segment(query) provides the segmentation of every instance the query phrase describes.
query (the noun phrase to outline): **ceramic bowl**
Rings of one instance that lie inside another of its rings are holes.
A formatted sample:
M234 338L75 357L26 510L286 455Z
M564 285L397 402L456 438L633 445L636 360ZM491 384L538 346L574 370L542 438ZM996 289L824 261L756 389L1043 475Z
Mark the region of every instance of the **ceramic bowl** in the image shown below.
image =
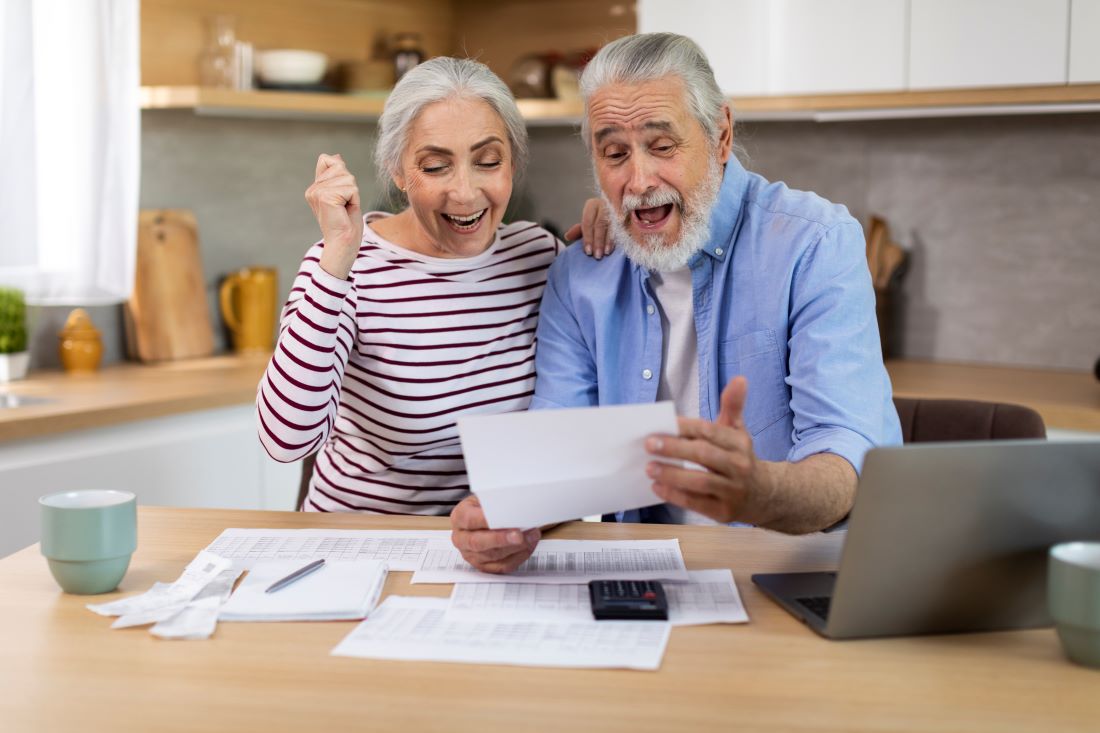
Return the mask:
M256 54L256 70L261 81L267 84L290 85L300 85L315 84L321 81L326 71L328 60L325 54L313 51L290 49L279 49L260 52Z

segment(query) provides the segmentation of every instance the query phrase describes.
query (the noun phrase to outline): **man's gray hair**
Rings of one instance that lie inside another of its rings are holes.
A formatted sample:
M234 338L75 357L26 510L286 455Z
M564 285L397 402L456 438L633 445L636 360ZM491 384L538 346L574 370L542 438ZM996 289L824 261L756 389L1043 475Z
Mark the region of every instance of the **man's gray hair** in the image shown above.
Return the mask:
M407 145L409 129L423 109L430 104L450 99L481 99L497 112L505 126L514 164L515 177L519 178L525 170L528 158L528 138L526 126L510 91L503 81L486 66L474 60L449 57L436 57L418 65L406 73L395 86L388 98L378 124L378 137L375 150L375 160L378 174L384 186L392 186L392 176L400 172L401 158Z
M722 107L726 100L715 79L713 71L704 53L694 41L684 36L672 33L648 33L623 37L604 46L589 63L581 76L580 87L585 106L585 114L582 120L582 134L586 144L591 150L591 139L587 113L592 96L607 84L625 84L636 85L671 75L679 76L683 81L688 104L710 140L716 142Z

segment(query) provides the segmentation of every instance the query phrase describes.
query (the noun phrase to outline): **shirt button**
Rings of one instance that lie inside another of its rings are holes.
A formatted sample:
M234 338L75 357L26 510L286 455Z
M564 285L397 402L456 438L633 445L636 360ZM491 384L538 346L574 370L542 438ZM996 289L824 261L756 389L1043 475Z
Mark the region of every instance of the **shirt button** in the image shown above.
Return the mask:
M719 247L720 248L715 248L714 252L716 256L722 256L723 254L723 249Z
M652 315L655 313L655 309L654 305L650 304L648 304L646 308L646 310L647 314Z
M646 380L650 380L652 377L652 371L649 369L644 369L642 372L642 377Z

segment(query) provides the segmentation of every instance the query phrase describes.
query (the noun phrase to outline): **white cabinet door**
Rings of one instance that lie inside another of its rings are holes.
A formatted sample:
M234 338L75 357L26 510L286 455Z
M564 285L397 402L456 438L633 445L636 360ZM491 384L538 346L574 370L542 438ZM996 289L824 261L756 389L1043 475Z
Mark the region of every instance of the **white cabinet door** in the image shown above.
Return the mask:
M253 405L244 405L136 422L99 429L70 432L51 437L0 444L0 557L38 541L40 528L37 498L48 493L86 488L117 489L135 492L139 504L190 507L293 509L297 483L297 463L284 468L282 485L271 482L280 476L265 471L265 463L270 461L258 442Z
M907 21L907 0L773 0L768 3L770 34L768 91L774 95L850 92L899 91L905 88Z
M731 96L757 96L767 93L768 28L767 24L769 0L639 0L637 10L639 33L672 32L687 36L696 42L706 54L715 73L717 82L724 93Z
M742 96L901 90L905 87L907 0L641 0L638 5L639 32L674 32L689 36L700 45L710 60L720 87L727 95Z
M924 89L1061 84L1067 82L1069 0L911 0L909 84L910 89Z
M1071 0L1069 75L1069 83L1100 83L1100 0Z

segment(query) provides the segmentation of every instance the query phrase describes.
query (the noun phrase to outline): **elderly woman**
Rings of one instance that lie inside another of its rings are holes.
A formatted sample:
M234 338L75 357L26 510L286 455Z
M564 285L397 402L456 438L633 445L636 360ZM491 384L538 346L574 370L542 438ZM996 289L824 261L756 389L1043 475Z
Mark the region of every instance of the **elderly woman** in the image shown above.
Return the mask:
M401 190L409 205L397 215L361 212L358 185L339 155L321 155L306 196L324 237L307 252L283 312L279 340L257 392L260 439L271 457L288 463L318 452L303 511L364 511L388 514L447 514L469 491L456 428L458 415L525 410L533 393L536 319L548 268L563 246L552 234L529 222L502 223L516 179L527 159L527 130L508 89L487 67L474 61L440 57L410 70L394 89L381 116L375 158L381 176ZM586 222L594 221L591 202L585 213Z

